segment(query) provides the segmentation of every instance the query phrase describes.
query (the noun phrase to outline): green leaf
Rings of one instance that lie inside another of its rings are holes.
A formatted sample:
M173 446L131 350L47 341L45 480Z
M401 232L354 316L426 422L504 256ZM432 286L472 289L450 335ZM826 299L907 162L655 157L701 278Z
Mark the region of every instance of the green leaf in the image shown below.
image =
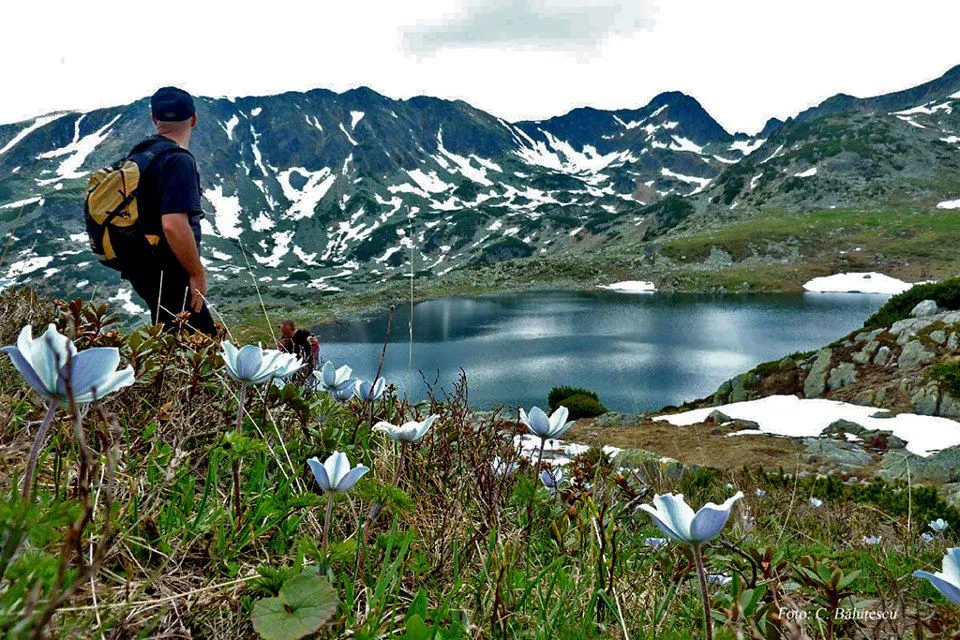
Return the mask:
M406 625L405 640L431 640L433 634L427 627L424 621L420 616L415 614L408 619Z
M407 612L407 618L409 619L415 616L419 616L422 619L426 617L427 607L427 597L426 592L422 589L420 589L412 601Z
M310 573L302 573L287 580L281 588L278 596L274 598L266 598L256 602L253 609L252 620L255 631L265 640L296 640L317 632L321 627L333 617L338 606L338 596L336 591L329 583L325 577Z

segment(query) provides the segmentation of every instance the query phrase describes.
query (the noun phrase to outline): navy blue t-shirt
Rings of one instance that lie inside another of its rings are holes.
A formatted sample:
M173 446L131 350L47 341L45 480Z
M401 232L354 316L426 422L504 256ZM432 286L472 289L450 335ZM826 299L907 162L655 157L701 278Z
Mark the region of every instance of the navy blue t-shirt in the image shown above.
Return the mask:
M156 157L141 176L138 197L138 212L146 234L157 235L161 238L156 259L164 266L179 263L166 241L162 229L162 216L169 214L187 214L199 253L201 241L200 221L203 217L199 179L196 163L192 155L184 149L168 151Z

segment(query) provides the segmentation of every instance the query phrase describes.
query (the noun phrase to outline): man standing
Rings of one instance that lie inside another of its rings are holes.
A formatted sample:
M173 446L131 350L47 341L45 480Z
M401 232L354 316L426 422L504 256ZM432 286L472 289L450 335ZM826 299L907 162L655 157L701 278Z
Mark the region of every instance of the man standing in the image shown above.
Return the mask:
M158 132L135 147L134 152L152 145L168 147L154 157L141 175L137 203L145 234L161 238L151 255L124 270L122 275L149 307L153 322L173 326L174 317L186 312L187 325L194 330L213 336L217 331L205 301L207 282L200 255L202 209L199 177L194 157L188 150L191 133L198 120L193 100L189 93L174 87L162 87L151 98L152 120ZM177 146L169 145L172 140Z
M281 338L278 342L278 346L281 351L294 354L306 365L303 370L309 374L316 366L316 362L319 349L319 341L309 330L297 328L293 320L287 319L280 323Z

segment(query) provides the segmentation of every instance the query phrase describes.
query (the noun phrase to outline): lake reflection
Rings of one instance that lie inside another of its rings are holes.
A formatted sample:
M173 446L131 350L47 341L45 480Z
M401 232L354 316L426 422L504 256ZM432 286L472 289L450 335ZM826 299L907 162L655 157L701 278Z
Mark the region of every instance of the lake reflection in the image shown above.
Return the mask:
M858 294L805 294L729 295L532 292L520 294L443 299L421 302L413 308L413 359L409 368L409 309L397 308L394 315L383 375L403 389L411 388L414 401L425 397L426 389L418 372L448 391L462 366L467 373L471 405L482 408L543 405L550 387L558 385L584 386L598 392L607 408L623 411L649 410L711 394L721 382L761 362L824 345L854 330L886 300L886 296ZM323 358L352 365L356 376L371 378L375 374L386 329L386 315L319 327Z

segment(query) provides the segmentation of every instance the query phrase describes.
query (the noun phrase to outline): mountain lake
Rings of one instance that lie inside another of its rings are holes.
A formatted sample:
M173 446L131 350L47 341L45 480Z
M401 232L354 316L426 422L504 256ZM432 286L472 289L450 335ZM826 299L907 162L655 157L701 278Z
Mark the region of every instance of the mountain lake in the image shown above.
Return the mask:
M411 359L409 307L394 310L382 376L416 401L426 398L428 381L439 397L451 390L461 367L466 373L470 405L483 409L544 406L549 388L560 385L581 386L597 392L607 409L628 412L652 410L709 395L727 378L747 371L759 363L803 351L820 348L860 327L866 318L886 301L888 295L832 293L714 295L702 294L629 294L610 292L534 292L437 299L416 303L413 309L413 335ZM370 380L376 374L388 322L385 314L321 326L315 330L321 341L321 359L352 366L355 376Z

